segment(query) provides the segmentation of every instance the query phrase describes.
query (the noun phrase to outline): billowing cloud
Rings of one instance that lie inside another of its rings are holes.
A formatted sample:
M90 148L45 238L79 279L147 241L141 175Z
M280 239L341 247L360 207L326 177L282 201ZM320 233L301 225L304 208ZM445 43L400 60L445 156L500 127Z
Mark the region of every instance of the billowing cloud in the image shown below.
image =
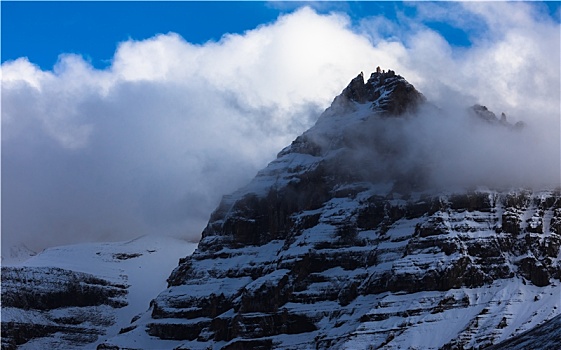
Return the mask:
M506 112L513 121L522 120L543 134L542 141L554 151L536 158L543 161L559 155L559 25L534 5L502 3L453 4L453 11L431 11L436 17L472 34L472 47L457 48L449 44L441 35L423 24L427 17L421 10L404 31L382 18L366 18L358 24L340 13L321 15L306 7L246 33L226 35L219 41L195 46L174 33L160 34L146 40L120 42L110 67L98 71L78 55L62 55L53 69L46 72L24 58L2 64L2 248L21 241L33 249L87 240L119 240L151 232L197 239L221 196L244 184L281 149L312 124L321 112L359 71L369 72L379 65L403 75L436 104L444 109L479 102L498 112ZM497 13L516 13L516 20L500 17ZM474 30L474 23L485 25L485 30Z

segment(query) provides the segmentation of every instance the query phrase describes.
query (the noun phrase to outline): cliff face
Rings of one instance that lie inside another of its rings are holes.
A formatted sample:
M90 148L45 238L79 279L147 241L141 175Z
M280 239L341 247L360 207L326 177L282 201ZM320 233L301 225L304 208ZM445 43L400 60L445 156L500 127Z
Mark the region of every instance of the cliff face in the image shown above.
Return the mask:
M407 122L419 109L429 108L422 94L400 76L391 71L374 73L365 84L362 75L355 78L319 119L315 126L299 137L245 187L224 199L211 217L195 254L182 259L168 279L169 286L151 304L150 314L135 322L120 335L99 348L135 348L133 341L154 341L179 349L223 348L228 349L408 349L460 349L483 348L529 329L559 314L560 300L561 195L558 190L532 191L477 188L447 192L430 190L426 179L427 165L420 161L404 168L401 159L405 152L388 130L395 123Z
M169 278L170 288L153 302L152 321L148 325L149 334L166 339L242 344L247 340L259 340L276 348L366 348L371 345L388 349L417 344L423 348L473 348L492 344L558 314L560 269L558 257L560 244L558 223L561 219L558 193L516 193L476 192L446 196L390 200L371 194L368 189L346 188L317 208L304 209L287 216L284 224L272 227L263 226L258 218L272 218L268 222L280 222L275 216L287 206L275 194L261 200L241 200L227 216L211 222L227 228L206 236L205 244L194 255L184 260ZM251 232L269 232L271 240L253 238ZM250 209L256 221L248 221L244 215ZM427 332L436 336L419 340ZM187 343L184 348L192 348L194 343Z

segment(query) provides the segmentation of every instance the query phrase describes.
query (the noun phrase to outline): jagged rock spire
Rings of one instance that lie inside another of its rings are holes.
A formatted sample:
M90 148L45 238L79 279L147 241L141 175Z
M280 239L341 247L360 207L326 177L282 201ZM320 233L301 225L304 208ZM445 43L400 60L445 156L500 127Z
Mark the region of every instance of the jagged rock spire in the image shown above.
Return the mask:
M480 120L484 121L490 124L496 125L500 125L517 129L521 129L525 126L523 122L519 121L513 125L507 121L507 117L505 113L501 113L500 119L491 111L485 106L476 104L469 108L472 114Z
M396 74L393 70L383 71L378 67L376 72L372 73L366 84L364 81L364 75L362 72L350 82L348 86L344 89L342 95L352 101L362 104L371 103L374 110L392 115L399 115L409 111L415 110L419 104L426 101L425 97L421 93L417 91L413 85L408 82L401 76Z

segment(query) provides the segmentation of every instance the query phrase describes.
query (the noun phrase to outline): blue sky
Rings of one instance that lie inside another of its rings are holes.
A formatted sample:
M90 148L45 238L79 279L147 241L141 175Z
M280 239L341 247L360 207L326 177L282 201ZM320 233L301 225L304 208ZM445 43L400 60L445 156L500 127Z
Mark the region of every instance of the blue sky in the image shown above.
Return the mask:
M182 2L178 1L166 2L131 1L117 2L108 1L100 2L76 2L64 1L58 2L2 1L2 62L20 57L26 57L46 70L52 67L61 53L76 53L82 55L96 67L101 68L108 66L118 43L130 39L140 40L149 38L158 33L176 32L189 42L202 44L210 40L218 41L224 33L241 33L254 28L261 24L273 22L279 15L292 11L304 3L276 3L252 1L248 2ZM416 7L397 2L386 2L335 2L310 4L321 13L337 10L347 13L355 23L363 18L380 14L395 21L398 12L414 16ZM444 21L426 21L425 24L441 33L451 44L462 46L470 46L469 37L470 33L455 27ZM559 10L559 2L547 2L547 7L552 14Z
M2 2L2 61L25 56L45 69L55 64L59 54L72 52L81 54L90 59L95 67L105 67L115 51L118 42L131 38L137 40L145 39L159 33L177 32L187 40L194 43L203 43L209 40L218 40L225 32L241 32L253 28L262 23L274 20L280 12L262 3L244 2L129 2L67 2L25 2Z
M208 41L218 41L225 33L240 33L274 21L281 15L288 13L304 5L312 6L320 13L339 11L347 14L355 24L368 17L381 15L396 23L404 25L402 16L415 17L418 9L410 3L387 1L319 2L310 3L302 2L222 1L103 1L99 2L81 1L2 1L1 62L24 57L44 69L50 69L57 61L59 54L74 53L84 56L95 68L104 68L109 65L118 43L129 39L140 40L149 38L159 33L176 32L190 43L203 44ZM460 28L447 20L437 19L424 19L423 24L439 33L452 45L466 48L471 45L470 38L485 28ZM553 19L559 21L560 1L547 1L539 4Z
M419 131L431 134L425 138L451 141L445 148L459 152L455 160L479 169L492 169L491 156L501 151L499 161L514 160L499 171L546 181L552 167L559 173L560 39L559 2L313 2L1 2L2 96L2 249L21 242L33 249L85 241L122 240L153 232L196 240L222 196L242 186L302 132L309 128L354 76L363 71L367 75L378 67L396 70L442 110L460 110L479 102L497 113L506 112L511 122L524 121L532 133L511 148L497 142L484 143L473 137L442 138L450 132L441 124L420 127ZM477 142L477 155L458 148L458 142Z

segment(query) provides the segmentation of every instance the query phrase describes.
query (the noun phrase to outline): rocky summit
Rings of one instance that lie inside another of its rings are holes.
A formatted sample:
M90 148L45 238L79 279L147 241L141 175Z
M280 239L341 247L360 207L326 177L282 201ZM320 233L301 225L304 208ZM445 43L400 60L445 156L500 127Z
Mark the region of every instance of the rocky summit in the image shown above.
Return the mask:
M398 123L406 123L421 110L439 112L409 83L393 71L377 71L365 82L362 74L353 79L312 128L300 136L246 186L225 197L211 217L196 251L182 260L168 278L168 287L151 302L150 310L118 335L100 345L99 349L161 348L188 349L483 349L511 339L560 315L561 275L561 195L558 189L533 190L478 187L438 191L431 187L429 166L421 161L403 167L408 150L397 142L402 137L389 129ZM474 106L475 116L499 127L507 123L482 106Z

